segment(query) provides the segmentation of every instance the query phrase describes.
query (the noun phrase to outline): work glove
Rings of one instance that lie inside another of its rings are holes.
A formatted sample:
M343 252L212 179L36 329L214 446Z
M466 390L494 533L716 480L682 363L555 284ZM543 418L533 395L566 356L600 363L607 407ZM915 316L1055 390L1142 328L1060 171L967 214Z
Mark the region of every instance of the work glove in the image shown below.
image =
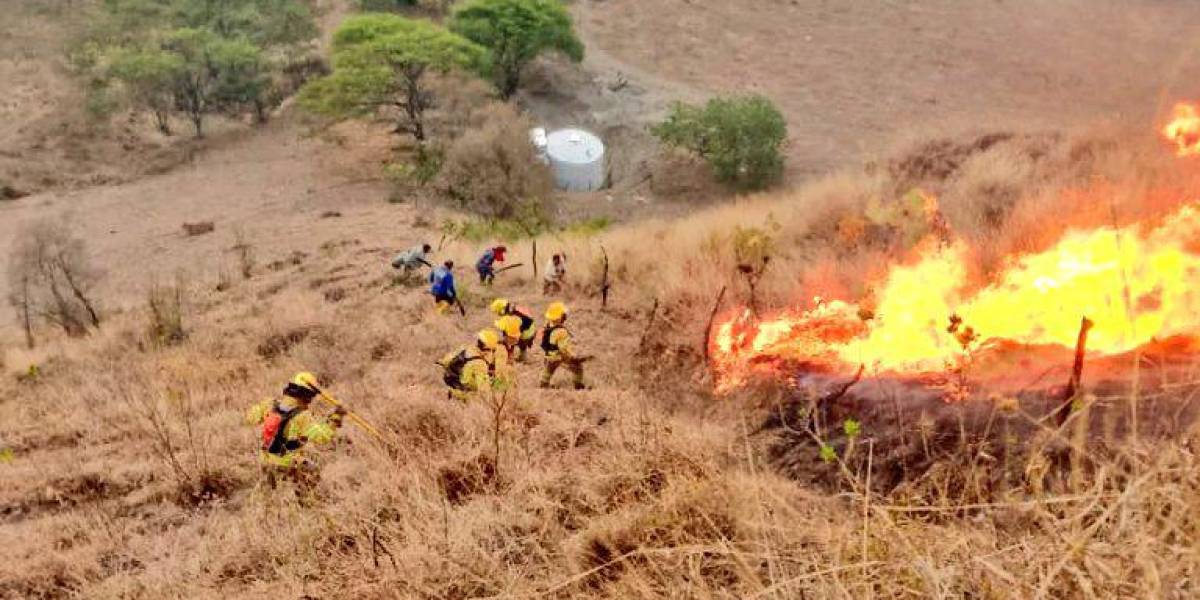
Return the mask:
M346 409L344 407L338 406L333 412L329 419L331 425L336 428L340 428L347 413Z

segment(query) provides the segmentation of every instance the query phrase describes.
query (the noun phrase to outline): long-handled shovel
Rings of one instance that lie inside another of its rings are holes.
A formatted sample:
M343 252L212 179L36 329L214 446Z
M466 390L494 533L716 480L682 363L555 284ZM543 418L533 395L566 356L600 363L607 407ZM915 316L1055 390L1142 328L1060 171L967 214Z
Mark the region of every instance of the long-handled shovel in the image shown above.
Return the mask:
M347 409L344 404L328 393L318 388L317 390L320 397L328 404L334 407L343 408L346 412L347 417L362 429L370 434L378 440L386 444L387 442L376 428L356 413Z

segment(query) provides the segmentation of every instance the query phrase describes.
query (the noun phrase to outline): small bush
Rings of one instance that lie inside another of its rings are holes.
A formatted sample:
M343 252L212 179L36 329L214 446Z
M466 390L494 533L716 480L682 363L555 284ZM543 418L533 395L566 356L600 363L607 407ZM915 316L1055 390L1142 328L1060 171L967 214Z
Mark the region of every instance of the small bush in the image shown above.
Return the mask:
M433 181L441 171L445 158L445 151L441 146L433 144L422 144L417 149L410 162L404 163L399 162L388 164L385 168L385 175L398 185L404 187L410 186L417 187L423 186Z
M9 297L10 304L19 311L27 336L31 340L32 320L36 316L53 326L57 326L70 336L80 336L100 327L101 320L99 310L95 302L94 289L101 277L101 273L93 267L83 239L75 235L68 221L48 219L30 223L16 235L13 242L8 269L10 288L15 291Z
M761 96L715 98L702 107L678 103L664 122L651 128L651 132L666 145L685 149L703 158L710 164L719 180L746 189L762 189L778 181L782 173L784 160L781 150L787 135L786 124L781 113L769 100Z
M147 304L149 320L148 333L151 340L154 344L163 346L176 344L184 340L187 335L183 325L183 314L185 285L179 281L173 285L167 286L155 285L150 288L147 298Z
M442 167L442 191L462 208L491 219L512 219L527 221L526 216L540 213L540 204L551 195L553 184L552 177L548 167L537 160L534 149L528 138L532 123L507 104L497 103L486 109L487 116L481 129L467 132L452 144L448 151Z

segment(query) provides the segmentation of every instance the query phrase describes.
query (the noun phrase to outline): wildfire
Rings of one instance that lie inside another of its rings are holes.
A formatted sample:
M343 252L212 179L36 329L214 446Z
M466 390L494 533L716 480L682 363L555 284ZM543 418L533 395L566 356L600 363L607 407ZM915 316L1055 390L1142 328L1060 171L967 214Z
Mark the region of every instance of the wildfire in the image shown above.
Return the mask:
M745 311L727 316L715 329L712 354L720 390L738 386L752 374L786 361L833 369L863 365L875 371L903 375L943 371L965 354L1003 342L1073 347L1083 315L1095 322L1088 341L1088 353L1108 355L1129 351L1155 339L1200 332L1200 203L1186 205L1161 220L1116 228L1070 231L1047 251L1012 258L985 286L971 285L969 251L962 242L945 243L932 238L917 246L911 259L893 267L877 286L871 312L851 302L817 300L813 309L762 315L758 320Z
M1172 119L1162 128L1162 135L1169 141L1175 144L1177 155L1182 157L1200 155L1200 110L1195 104L1177 103L1173 110Z

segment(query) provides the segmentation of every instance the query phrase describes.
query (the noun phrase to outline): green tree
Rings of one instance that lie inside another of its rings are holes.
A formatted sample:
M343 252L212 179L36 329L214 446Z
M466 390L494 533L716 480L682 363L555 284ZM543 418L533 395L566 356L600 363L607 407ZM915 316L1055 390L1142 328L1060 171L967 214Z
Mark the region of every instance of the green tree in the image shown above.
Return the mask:
M73 48L72 61L90 76L89 88L94 91L91 104L106 105L115 87L132 107L152 113L161 132L169 133L168 115L179 111L192 121L197 137L202 137L205 114L252 110L261 122L271 104L282 100L284 93L274 86L277 79L295 78L295 66L308 63L296 59L319 32L306 0L103 0L90 16L87 34Z
M310 41L320 32L306 3L296 0L167 0L174 6L174 25L209 30L226 39L244 39L264 50ZM146 0L121 0L127 2Z
M510 98L520 86L522 73L527 64L543 52L557 50L577 62L583 60L584 48L574 32L570 15L559 0L468 0L453 11L449 25L451 30L488 49L490 53L493 79L504 100Z
M111 60L110 72L113 78L121 83L135 108L148 111L154 116L157 127L165 135L172 135L169 123L169 117L174 107L174 93L176 81L181 77L183 70L183 61L179 56L161 49L129 50L122 49L115 53Z
M164 39L163 48L178 58L182 66L173 86L175 106L187 115L192 122L196 137L203 137L203 119L206 114L257 98L264 85L261 69L261 52L251 43L244 40L227 40L206 29L183 28L172 32Z
M333 47L333 73L327 77L309 83L301 90L301 104L311 110L337 119L372 114L381 109L390 109L397 112L395 132L411 134L417 141L426 140L424 112L434 105L435 99L426 77L431 72L448 72L458 69L480 71L485 63L486 50L428 21L387 14L369 14L349 18L335 33Z
M718 179L746 189L762 189L777 181L782 172L784 162L782 148L787 136L786 122L776 107L766 98L756 95L742 97L714 98L703 107L677 103L665 121L651 128L652 133L665 144L686 149L705 159L713 168Z

